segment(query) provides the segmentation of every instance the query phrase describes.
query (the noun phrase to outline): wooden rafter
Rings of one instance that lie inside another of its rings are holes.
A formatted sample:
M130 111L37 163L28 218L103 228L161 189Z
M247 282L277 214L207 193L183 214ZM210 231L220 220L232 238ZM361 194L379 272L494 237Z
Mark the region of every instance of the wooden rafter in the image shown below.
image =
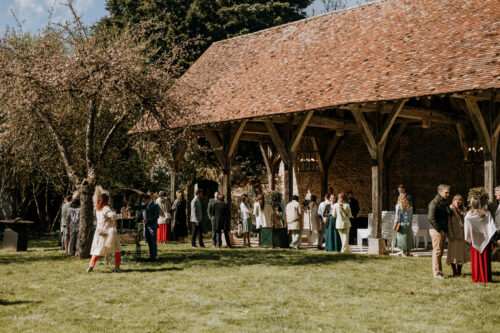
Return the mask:
M464 159L467 161L469 156L466 138L465 129L463 124L459 123L456 124L456 129L460 145L461 148L464 155Z
M298 127L294 133L291 140L290 149L291 152L296 152L299 146L302 139L303 135L311 120L314 114L314 111L310 111L304 116Z
M281 156L282 160L286 163L288 163L290 159L289 160L289 155L287 151L286 146L278 131L275 126L272 122L271 120L265 120L264 123L270 136L273 143L278 152Z
M224 153L224 147L217 131L209 129L205 129L204 132L205 136L211 147L217 159L221 166L221 167L225 168L227 164L227 160Z
M247 121L248 120L243 120L239 125L237 129L233 135L231 137L227 154L229 159L233 158L237 150L238 144L245 128Z
M377 159L377 143L364 114L359 110L353 110L352 113L355 120L361 132L361 134L369 152L372 159Z
M485 146L486 153L491 153L491 139L487 124L477 102L475 98L468 95L464 100L468 111L471 117L472 122L475 129L478 135Z
M331 144L328 145L324 154L323 161L323 167L327 172L332 162L336 152L341 142L344 138L346 136L338 136L336 135L331 143Z
M382 134L379 140L378 144L384 146L385 146L387 139L392 128L395 123L398 116L400 115L407 100L399 100L393 107L393 109L386 122L383 129Z

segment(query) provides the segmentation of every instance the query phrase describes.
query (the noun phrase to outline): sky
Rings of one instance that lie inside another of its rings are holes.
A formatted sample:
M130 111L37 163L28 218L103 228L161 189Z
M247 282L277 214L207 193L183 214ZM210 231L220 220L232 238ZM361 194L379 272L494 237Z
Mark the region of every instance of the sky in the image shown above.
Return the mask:
M8 26L13 27L17 27L17 23L12 14L14 12L19 21L22 23L23 31L30 32L36 32L40 29L45 26L49 18L49 12L52 12L52 22L60 22L69 18L70 14L67 8L63 4L66 0L0 0L0 31L4 31ZM89 25L93 24L106 14L105 5L105 0L74 0L75 7L85 23ZM321 14L324 8L320 0L316 0L307 11L309 15L317 14ZM347 0L352 5L356 0Z

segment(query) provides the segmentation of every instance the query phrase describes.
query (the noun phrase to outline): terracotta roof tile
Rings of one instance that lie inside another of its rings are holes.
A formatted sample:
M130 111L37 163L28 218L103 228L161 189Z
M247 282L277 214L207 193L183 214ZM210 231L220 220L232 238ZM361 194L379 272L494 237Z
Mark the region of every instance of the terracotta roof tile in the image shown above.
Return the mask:
M196 115L196 121L189 124L201 124L324 108L351 103L394 99L481 89L500 88L500 0L387 0L344 11L332 13L214 43L174 86L171 93L188 112ZM181 122L179 126L188 125Z

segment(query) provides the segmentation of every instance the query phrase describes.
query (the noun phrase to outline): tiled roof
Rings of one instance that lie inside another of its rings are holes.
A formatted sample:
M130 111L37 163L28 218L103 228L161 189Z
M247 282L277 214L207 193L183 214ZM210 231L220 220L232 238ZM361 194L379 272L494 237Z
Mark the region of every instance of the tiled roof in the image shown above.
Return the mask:
M324 108L352 103L399 99L403 98L500 87L500 0L387 0L303 20L250 34L214 43L174 86L171 92L185 110L196 117L189 124L202 124ZM175 125L188 125L182 121Z

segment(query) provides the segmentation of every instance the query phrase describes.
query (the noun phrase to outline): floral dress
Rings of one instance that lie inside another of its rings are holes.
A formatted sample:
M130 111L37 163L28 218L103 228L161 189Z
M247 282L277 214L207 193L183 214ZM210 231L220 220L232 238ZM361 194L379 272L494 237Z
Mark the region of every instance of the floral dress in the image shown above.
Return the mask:
M400 223L400 228L396 235L396 247L405 252L409 252L413 247L413 236L412 227L413 209L412 207L404 209L398 204L396 207L396 219L395 223Z

